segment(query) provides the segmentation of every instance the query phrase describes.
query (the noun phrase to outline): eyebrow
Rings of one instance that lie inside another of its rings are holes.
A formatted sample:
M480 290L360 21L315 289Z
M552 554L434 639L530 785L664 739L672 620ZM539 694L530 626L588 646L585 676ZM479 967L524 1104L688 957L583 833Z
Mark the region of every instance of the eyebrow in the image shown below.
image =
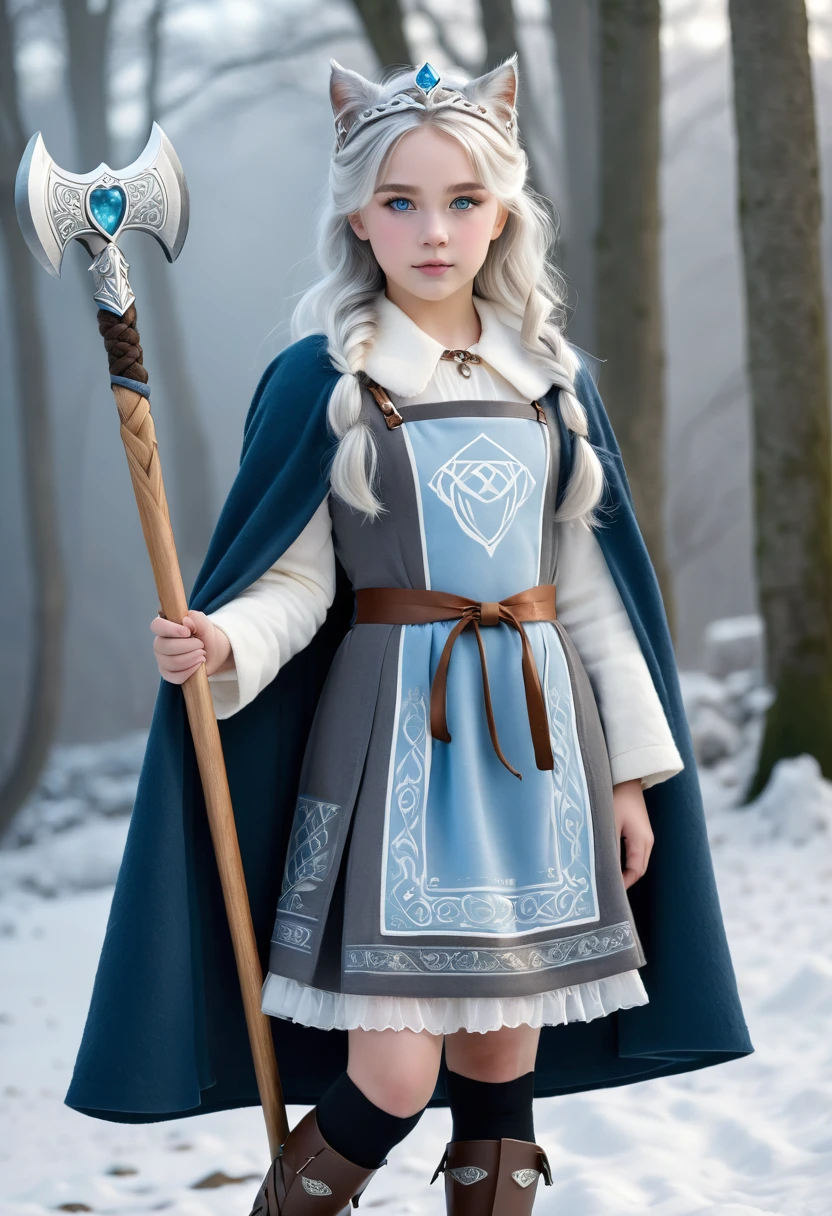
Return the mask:
M375 189L374 193L389 192L394 191L398 193L419 196L422 192L420 188L404 184L392 183L387 183ZM468 190L485 190L485 188L481 183L475 182L464 182L447 188L446 193L450 194Z

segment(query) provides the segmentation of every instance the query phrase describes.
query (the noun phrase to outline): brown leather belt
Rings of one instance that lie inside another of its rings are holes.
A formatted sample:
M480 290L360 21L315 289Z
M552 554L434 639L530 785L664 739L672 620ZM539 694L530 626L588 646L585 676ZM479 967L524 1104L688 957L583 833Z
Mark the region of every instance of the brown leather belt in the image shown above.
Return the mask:
M430 723L432 736L446 742L451 741L446 718L447 673L452 649L457 637L470 623L476 633L480 656L485 707L492 744L499 759L518 779L523 776L505 758L499 744L491 700L485 652L479 626L495 626L503 622L519 631L522 643L522 669L529 721L537 769L552 770L554 766L546 707L531 645L522 625L523 621L556 621L556 598L554 585L545 584L529 588L498 602L476 601L441 591L381 587L357 589L357 614L354 623L422 624L438 620L460 618L448 636L433 679L430 697Z

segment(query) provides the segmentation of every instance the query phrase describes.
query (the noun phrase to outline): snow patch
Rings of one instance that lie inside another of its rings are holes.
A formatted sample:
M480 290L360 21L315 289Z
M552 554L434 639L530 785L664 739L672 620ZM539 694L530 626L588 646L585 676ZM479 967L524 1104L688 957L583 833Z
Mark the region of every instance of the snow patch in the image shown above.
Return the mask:
M782 759L775 765L768 783L760 795L747 806L746 813L757 814L768 839L785 839L795 845L805 845L818 835L829 837L832 832L832 784L823 778L818 761L814 756L804 754L793 758Z
M762 671L764 658L764 627L762 618L756 615L748 615L731 618L724 618L711 622L706 628L704 636L704 647L705 667L709 675L722 679L735 671Z

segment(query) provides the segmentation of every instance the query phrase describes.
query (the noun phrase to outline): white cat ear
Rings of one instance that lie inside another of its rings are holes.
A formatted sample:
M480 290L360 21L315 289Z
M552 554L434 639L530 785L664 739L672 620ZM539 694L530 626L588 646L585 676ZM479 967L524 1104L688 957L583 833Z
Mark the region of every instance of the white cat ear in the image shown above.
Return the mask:
M330 82L330 100L336 124L339 120L348 127L358 111L377 105L381 99L383 91L382 87L367 79L359 73L341 66L334 58L330 58L331 71Z
M518 85L517 51L509 59L489 72L467 82L462 91L472 100L478 100L489 106L504 106L510 115L516 105Z

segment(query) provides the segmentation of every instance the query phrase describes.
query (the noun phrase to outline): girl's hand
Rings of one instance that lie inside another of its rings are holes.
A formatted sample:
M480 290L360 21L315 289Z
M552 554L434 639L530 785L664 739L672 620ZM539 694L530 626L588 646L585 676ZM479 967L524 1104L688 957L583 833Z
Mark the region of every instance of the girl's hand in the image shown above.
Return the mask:
M153 646L160 673L164 679L176 684L183 684L205 662L208 675L213 675L216 671L230 669L234 666L230 642L226 634L211 622L203 612L190 611L185 617L181 625L157 615L149 626L156 636Z
M644 798L640 779L636 778L613 786L614 818L619 839L623 836L625 840L626 867L623 872L625 890L641 877L646 870L654 839Z

